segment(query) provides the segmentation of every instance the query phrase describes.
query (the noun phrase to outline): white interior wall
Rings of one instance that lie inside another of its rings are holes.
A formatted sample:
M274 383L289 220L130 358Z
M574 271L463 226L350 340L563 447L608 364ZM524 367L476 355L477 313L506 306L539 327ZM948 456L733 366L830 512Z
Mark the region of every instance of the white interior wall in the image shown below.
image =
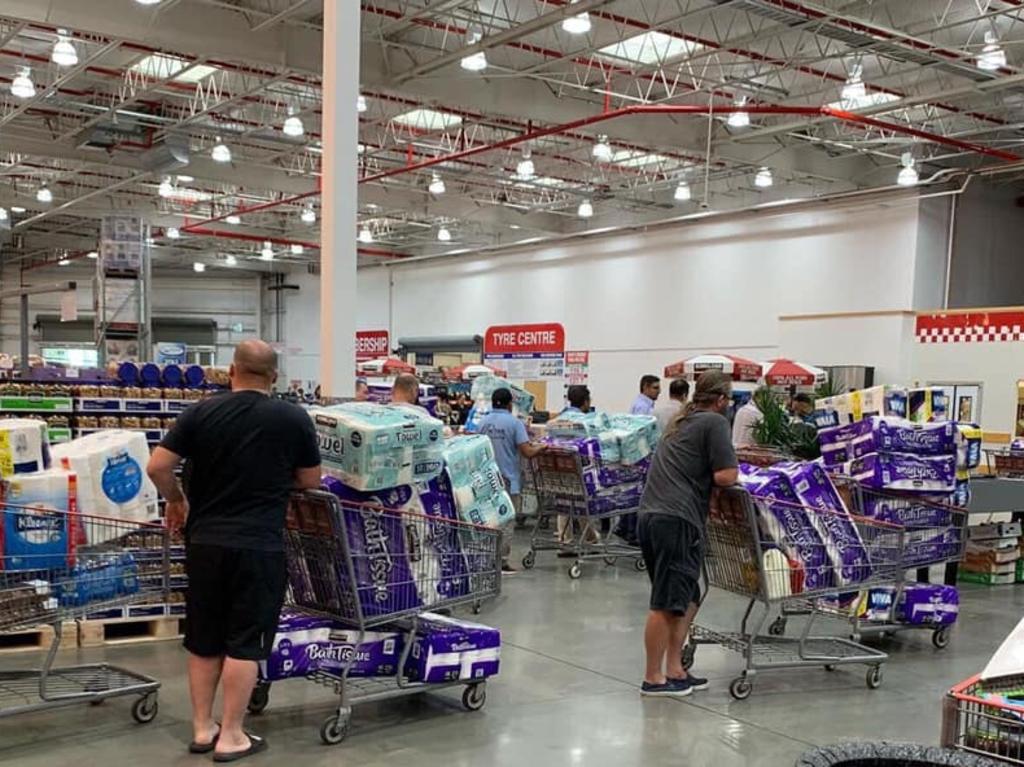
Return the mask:
M392 337L477 334L494 324L560 321L565 326L569 348L591 350L591 386L596 400L609 409L625 409L634 395L640 374L661 371L666 364L699 351L733 352L761 359L789 353L780 335L781 315L908 310L913 308L918 231L918 208L916 200L743 218L551 244L494 255L368 268L359 271L359 327L379 327L386 316ZM836 352L836 362L868 364L900 374L901 342L902 322L897 322L882 339L865 331L861 350Z

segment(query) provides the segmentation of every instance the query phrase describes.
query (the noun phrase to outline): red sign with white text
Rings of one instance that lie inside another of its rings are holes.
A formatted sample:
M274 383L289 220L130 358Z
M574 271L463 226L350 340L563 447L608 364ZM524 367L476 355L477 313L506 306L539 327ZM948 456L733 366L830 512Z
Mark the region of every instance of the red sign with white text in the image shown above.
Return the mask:
M524 354L563 354L565 347L565 331L560 323L544 323L541 324L493 326L487 329L484 344L484 354L490 356Z
M388 356L390 350L389 343L389 332L385 330L370 330L368 331L357 331L356 336L355 354L357 362L371 360Z

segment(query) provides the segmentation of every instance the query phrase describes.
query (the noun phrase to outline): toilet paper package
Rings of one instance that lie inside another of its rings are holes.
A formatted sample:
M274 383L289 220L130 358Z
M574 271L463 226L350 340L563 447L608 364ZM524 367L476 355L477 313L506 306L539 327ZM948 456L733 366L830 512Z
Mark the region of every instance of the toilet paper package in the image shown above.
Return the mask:
M921 492L931 494L949 494L955 490L956 467L956 455L940 456L921 456L899 453L878 452L864 455L849 462L846 472L856 480L872 488L905 491Z
M324 618L285 613L281 616L268 659L259 663L260 680L273 682L288 678L305 677L319 670L340 675L347 669L350 677L394 676L398 673L405 636L397 631L367 631L360 642L360 632Z
M0 419L0 477L8 477L13 475L41 471L51 467L51 457L46 423L40 420L24 419Z
M498 528L514 520L514 509L503 478L496 464L492 464L465 476L455 477L449 476L456 508L462 521L472 524L492 528Z
M436 574L430 583L421 585L420 590L426 604L431 605L443 600L458 598L468 595L471 590L471 573L483 572L491 563L478 561L470 562L465 551L475 531L461 524L455 524L460 522L448 478L443 474L416 488L423 512L429 520L425 527L425 551L434 562L428 571Z
M454 618L426 612L421 616L405 668L406 676L412 681L431 683L459 681L482 680L497 674L499 669L501 637L498 629Z
M649 456L631 465L609 463L605 461L599 440L591 437L567 438L566 437L545 437L544 442L554 448L578 453L580 457L584 484L589 495L622 485L640 483L645 481L651 460Z
M149 446L144 433L124 430L106 430L53 446L52 453L55 464L77 476L78 510L84 514L140 522L146 521L156 513L157 490L145 472L150 453ZM115 535L118 531L109 526L93 525L88 528L88 543L95 544Z
M959 592L956 586L921 584L907 584L896 602L894 615L897 622L912 625L947 626L956 623L959 611Z
M350 487L360 490L369 491L426 481L436 476L443 468L442 448L443 426L441 422L415 409L364 403L343 404L322 408L311 408L309 412L317 430L325 471L341 479Z
M955 438L957 454L957 469L962 471L976 468L981 464L983 432L981 428L975 424L961 423L955 423Z
M762 535L779 547L790 560L798 564L804 573L804 589L816 590L833 586L833 580L831 568L822 539L817 529L812 525L807 512L801 505L786 478L782 474L766 472L745 464L740 467L739 481L756 500L755 506Z
M949 397L944 389L939 387L925 387L908 390L908 417L911 421L919 423L944 422L948 420Z
M902 419L875 416L860 422L862 434L853 437L850 441L851 459L878 452L905 453L917 455L944 455L953 454L956 450L956 439L953 424L949 422L939 423L915 423Z
M495 463L495 456L491 439L483 435L464 435L445 440L443 444L442 451L445 468L449 476L454 477L460 480Z
M863 495L864 516L883 522L912 528L939 527L951 524L952 517L949 507L950 500L948 496L928 496L912 497L882 494L864 490Z
M534 409L535 398L532 393L502 378L491 375L485 375L474 378L471 390L471 397L474 405L466 424L466 430L472 432L477 430L483 417L492 411L492 394L499 389L508 389L512 394L511 412L514 416L525 421L532 413Z
M952 527L937 533L934 529L922 529L909 531L905 534L903 566L906 568L919 567L943 563L960 557L963 547L963 531L957 527Z
M593 516L602 516L624 511L638 510L643 493L643 484L638 482L622 484L590 493L586 496L585 507L582 500L574 501L566 497L555 497L555 509L561 513L583 513Z
M808 510L808 517L820 535L835 574L836 586L842 586L860 582L872 575L871 561L867 550L845 504L824 468L816 463L782 462L765 471L779 473L788 480L794 494L802 505L820 512L814 513Z
M77 508L77 479L75 474L57 469L33 474L16 475L0 483L0 571L12 571L62 569L74 565L74 547L81 539L81 518L75 515Z

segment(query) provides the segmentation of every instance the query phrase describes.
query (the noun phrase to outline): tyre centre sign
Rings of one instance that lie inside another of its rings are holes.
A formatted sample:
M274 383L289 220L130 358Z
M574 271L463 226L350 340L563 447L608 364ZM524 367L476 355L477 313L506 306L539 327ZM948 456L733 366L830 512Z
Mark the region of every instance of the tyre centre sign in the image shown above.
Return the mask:
M565 331L560 323L491 326L487 329L484 341L484 363L506 370L510 379L532 380L560 379L564 376L565 362Z

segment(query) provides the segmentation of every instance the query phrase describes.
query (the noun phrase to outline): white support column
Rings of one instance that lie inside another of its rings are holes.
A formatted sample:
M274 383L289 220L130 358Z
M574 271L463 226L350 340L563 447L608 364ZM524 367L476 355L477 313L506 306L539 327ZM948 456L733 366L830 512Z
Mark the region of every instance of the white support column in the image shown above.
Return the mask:
M324 0L323 61L323 136L321 218L320 382L324 396L352 396L354 392L356 313L356 269L357 257L356 234L357 211L358 123L357 101L359 89L360 39L360 4L349 0Z

